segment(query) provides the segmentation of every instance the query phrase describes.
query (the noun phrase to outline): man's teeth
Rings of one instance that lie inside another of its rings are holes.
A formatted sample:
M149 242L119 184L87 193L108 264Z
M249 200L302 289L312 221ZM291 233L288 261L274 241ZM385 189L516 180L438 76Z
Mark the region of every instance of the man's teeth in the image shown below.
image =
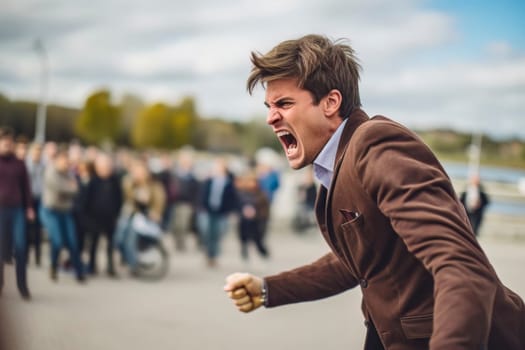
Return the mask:
M279 137L282 137L288 135L289 135L291 134L287 131L280 131L275 134Z
M297 150L297 145L295 144L291 144L293 145L289 145L287 149L287 153L290 154Z

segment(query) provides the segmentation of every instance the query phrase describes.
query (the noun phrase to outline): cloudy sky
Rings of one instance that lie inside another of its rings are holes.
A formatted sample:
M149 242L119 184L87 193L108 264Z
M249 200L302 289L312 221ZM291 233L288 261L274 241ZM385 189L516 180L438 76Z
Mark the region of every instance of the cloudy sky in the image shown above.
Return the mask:
M157 0L139 1L117 0L2 0L0 11L0 92L12 99L38 99L39 60L34 47L35 38L40 38L48 52L51 76L49 98L51 102L80 107L90 92L101 87L109 88L117 100L126 93L136 94L148 102L175 102L185 95L195 95L201 115L240 119L264 116L263 91L259 90L252 98L245 92L245 81L250 69L248 57L251 50L265 52L280 41L311 33L321 33L333 38L349 38L363 65L361 92L364 109L370 114L384 114L413 128L450 127L466 131L482 131L498 137L518 136L525 139L525 27L523 19L525 1L521 0L395 0L283 0L277 1L221 0Z

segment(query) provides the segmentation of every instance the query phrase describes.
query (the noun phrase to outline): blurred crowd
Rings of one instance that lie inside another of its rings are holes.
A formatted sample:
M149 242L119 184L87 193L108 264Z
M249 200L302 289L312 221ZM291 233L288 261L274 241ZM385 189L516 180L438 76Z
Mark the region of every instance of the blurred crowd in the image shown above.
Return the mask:
M108 276L117 277L122 269L117 269L116 264L126 265L132 274L137 263L137 238L129 224L131 218L140 213L150 225L156 226L168 240L177 252L197 251L203 254L207 266L216 267L220 255L222 237L230 228L236 230L242 259L249 259L249 247L252 243L262 258L268 258L269 253L265 240L272 200L280 185L279 173L269 164L252 161L199 155L191 149L183 149L176 152L140 153L125 149L109 152L92 146L84 147L75 142L65 145L49 142L42 144L32 143L22 137L17 137L10 128L0 128L0 292L4 281L3 275L4 263L15 264L18 289L25 300L31 299L26 272L27 263L32 260L38 266L49 266L49 277L56 282L63 271L72 272L80 284L85 282L87 277L99 275L103 266ZM99 254L100 239L105 240L106 251ZM49 252L49 265L45 259L43 252ZM233 222L238 227L229 227Z

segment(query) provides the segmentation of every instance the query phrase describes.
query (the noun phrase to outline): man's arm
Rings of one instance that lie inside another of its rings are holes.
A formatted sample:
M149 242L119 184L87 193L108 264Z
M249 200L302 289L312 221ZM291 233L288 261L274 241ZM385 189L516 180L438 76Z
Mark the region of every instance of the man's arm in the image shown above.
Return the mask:
M248 312L257 308L262 305L258 301L261 296L263 284L266 288L265 307L274 307L294 303L317 300L338 294L356 286L358 282L343 263L332 253L328 253L313 263L295 269L262 279L248 274L233 274L228 277L225 289L241 311ZM247 293L251 298L246 298Z
M330 252L325 255L313 263L276 275L264 278L267 288L267 307L273 307L288 304L316 300L332 296L340 293L357 286L358 280L350 272L337 256Z
M456 196L450 181L430 150L408 130L389 122L375 122L361 132L355 134L350 150L355 158L357 175L367 191L383 213L389 218L394 229L405 243L409 251L419 259L434 278L434 310L433 333L430 343L430 349L474 349L487 342L489 333L497 281L495 273L472 233L463 209Z

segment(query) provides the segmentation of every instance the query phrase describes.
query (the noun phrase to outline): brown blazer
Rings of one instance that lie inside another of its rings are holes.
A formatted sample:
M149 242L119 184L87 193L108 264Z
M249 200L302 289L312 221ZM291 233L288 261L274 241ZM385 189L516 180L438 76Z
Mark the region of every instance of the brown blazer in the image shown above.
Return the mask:
M414 134L399 124L380 116L371 119L361 110L355 110L349 118L342 135L337 154L335 172L329 192L322 187L318 194L316 209L319 226L332 251L310 265L265 278L268 294L268 307L323 298L360 286L363 296L363 311L368 329L366 349L410 350L415 349L492 349L525 350L525 308L522 299L502 284L474 236L463 208L444 169L427 146Z

